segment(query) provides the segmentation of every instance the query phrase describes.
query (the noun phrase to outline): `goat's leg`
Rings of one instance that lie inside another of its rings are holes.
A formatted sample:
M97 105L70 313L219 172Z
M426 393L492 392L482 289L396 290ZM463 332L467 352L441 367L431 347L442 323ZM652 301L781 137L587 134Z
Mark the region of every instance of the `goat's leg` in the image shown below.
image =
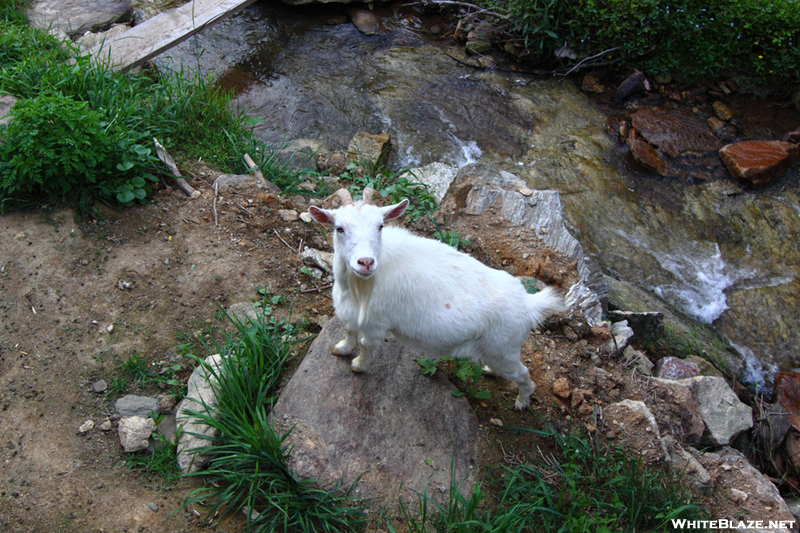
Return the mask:
M518 386L519 390L519 394L515 402L515 408L518 410L523 410L530 405L530 397L536 389L536 386L531 379L527 368L525 371L525 375L515 382Z
M356 373L363 373L369 371L372 364L373 356L375 350L380 344L382 337L378 337L372 338L362 337L359 342L360 346L360 350L359 355L352 360L351 365L351 370ZM376 342L375 338L379 338Z
M501 359L496 358L492 359L492 363L488 365L490 372L516 384L519 390L519 394L515 401L515 409L522 410L530 405L530 397L535 390L536 386L531 379L528 368L520 361L519 354L511 354Z
M345 328L346 338L336 344L332 350L332 354L336 356L346 356L352 354L358 344L358 332Z

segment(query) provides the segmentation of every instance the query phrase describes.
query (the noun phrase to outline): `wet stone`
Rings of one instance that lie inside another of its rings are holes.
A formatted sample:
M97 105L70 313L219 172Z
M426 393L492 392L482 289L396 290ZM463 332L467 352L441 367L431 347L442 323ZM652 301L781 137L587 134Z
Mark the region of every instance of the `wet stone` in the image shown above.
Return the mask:
M800 145L778 141L743 141L728 145L720 150L720 156L735 179L746 186L765 186L781 175L800 159Z

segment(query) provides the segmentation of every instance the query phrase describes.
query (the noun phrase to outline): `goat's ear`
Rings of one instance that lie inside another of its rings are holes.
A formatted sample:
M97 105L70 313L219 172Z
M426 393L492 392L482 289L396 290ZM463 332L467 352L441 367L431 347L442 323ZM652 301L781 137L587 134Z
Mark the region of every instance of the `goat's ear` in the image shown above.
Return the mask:
M334 218L330 212L326 210L321 209L315 206L310 206L308 211L314 221L324 224L334 224Z
M409 200L404 198L400 203L382 208L384 212L383 213L383 217L384 221L392 220L398 218L404 214L409 205Z

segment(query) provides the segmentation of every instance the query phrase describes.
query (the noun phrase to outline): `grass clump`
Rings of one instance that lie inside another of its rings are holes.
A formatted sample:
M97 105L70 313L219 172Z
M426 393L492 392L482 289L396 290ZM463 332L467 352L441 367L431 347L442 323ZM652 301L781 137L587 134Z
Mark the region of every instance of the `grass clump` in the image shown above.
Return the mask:
M219 514L220 519L229 514L243 510L247 516L247 532L291 531L308 532L355 531L363 519L362 512L353 506L349 492L338 487L316 488L314 480L298 480L287 466L291 447L285 442L289 433L280 433L269 417L275 391L282 369L291 356L294 346L301 341L300 330L285 321L259 313L257 319L248 319L246 324L229 317L236 327L237 333L217 349L224 356L218 368L201 361L211 377L218 403L215 407L200 406L192 413L202 423L217 429L220 434L197 452L211 457L206 470L192 475L202 475L207 485L191 493L184 503L184 507L196 503L206 505L208 519Z
M153 474L162 478L164 489L168 488L181 477L181 471L176 458L177 445L168 441L165 437L155 432L152 437L155 441L154 449L152 452L145 450L140 452L126 453L125 458L127 465L130 470L134 470L149 474Z
M416 532L532 531L543 532L563 532L586 531L595 533L649 531L672 531L672 519L702 520L706 516L702 509L690 503L667 472L645 468L638 459L620 448L603 448L596 440L569 431L563 435L551 428L539 431L523 428L505 428L509 431L533 432L553 443L555 450L553 458L543 465L523 464L492 469L495 479L488 481L489 494L479 482L467 499L452 482L448 500L443 503L436 502L425 492L419 494L416 508L412 509L401 502L402 513L409 531Z

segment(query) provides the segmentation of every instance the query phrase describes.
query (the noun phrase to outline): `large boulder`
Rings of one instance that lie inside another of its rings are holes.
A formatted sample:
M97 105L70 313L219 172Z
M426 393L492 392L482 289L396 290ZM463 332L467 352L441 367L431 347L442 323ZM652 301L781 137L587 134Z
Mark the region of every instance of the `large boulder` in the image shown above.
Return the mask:
M469 495L475 483L474 468L476 464L477 420L465 398L456 398L450 393L454 388L441 373L426 378L413 360L422 356L402 347L391 337L376 350L372 368L367 374L351 373L349 358L338 358L330 354L334 344L344 337L344 325L335 317L326 324L274 406L272 417L277 432L290 432L285 443L293 448L289 467L300 478L318 480L323 487L342 478L345 487L358 480L358 494L377 506L396 505L398 496L407 502L416 500L415 490L440 499L447 496L452 479L459 483L462 494Z

